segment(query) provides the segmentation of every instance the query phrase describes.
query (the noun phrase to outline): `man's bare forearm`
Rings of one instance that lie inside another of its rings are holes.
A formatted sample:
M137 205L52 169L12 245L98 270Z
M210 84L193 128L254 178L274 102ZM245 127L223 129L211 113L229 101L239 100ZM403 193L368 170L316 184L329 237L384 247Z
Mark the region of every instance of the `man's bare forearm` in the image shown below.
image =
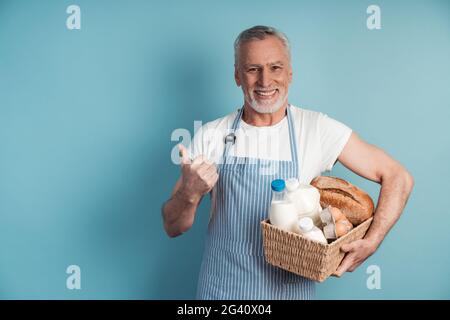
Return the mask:
M192 226L197 208L202 197L190 195L182 187L179 190L175 192L169 200L164 203L162 210L164 225L165 230L170 237L175 237L180 235L186 231Z
M365 237L365 239L370 240L377 247L379 246L389 231L400 217L406 204L414 185L414 181L411 175L406 170L402 169L392 174L382 177L381 184L381 188L377 206L372 224Z

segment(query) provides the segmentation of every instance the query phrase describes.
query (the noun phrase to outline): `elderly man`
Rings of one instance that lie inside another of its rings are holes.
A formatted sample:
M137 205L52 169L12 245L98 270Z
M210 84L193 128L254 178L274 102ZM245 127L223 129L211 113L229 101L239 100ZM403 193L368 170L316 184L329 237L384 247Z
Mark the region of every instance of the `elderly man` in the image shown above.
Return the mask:
M189 151L180 145L181 163L181 176L175 186L170 199L163 206L164 228L169 236L176 237L187 231L194 222L196 211L203 196L211 191L211 212L205 249L199 277L197 297L201 299L311 299L314 295L314 282L270 265L264 261L260 221L266 218L270 202L270 181L277 178L286 179L296 177L303 183L310 183L313 178L328 170L338 161L358 175L382 185L372 225L364 238L341 247L347 254L334 275L340 276L347 271L351 272L376 251L384 238L401 214L413 187L413 178L402 165L379 148L365 142L347 126L321 113L296 107L288 103L288 91L292 78L289 42L284 34L272 27L256 26L242 32L235 41L235 82L242 88L244 99L243 107L224 117L206 124L196 133ZM206 135L205 131L214 131L215 135Z

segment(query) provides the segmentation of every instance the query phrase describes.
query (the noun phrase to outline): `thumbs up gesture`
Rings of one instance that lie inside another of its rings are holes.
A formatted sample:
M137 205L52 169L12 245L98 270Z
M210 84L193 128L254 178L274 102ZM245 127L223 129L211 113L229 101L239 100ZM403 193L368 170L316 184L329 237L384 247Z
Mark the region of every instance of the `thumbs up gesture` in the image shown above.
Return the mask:
M190 198L195 201L199 201L203 195L208 194L215 185L218 179L217 166L202 155L196 157L192 162L188 155L188 150L181 144L178 145L181 159L180 163L182 175L181 179L182 187L186 193L190 195Z

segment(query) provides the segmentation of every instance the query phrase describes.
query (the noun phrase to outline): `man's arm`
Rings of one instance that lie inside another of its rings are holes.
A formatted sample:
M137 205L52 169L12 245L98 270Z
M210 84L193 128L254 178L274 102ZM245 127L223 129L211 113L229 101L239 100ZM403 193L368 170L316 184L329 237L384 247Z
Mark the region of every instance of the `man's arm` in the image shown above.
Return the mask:
M171 237L176 237L187 231L193 224L196 211L201 200L198 196L190 195L185 188L182 188L182 178L180 177L175 186L172 192L170 199L163 204L162 211L164 228L167 234Z
M163 204L162 212L164 228L167 234L171 237L175 237L180 235L190 229L193 224L197 208L204 194L208 193L214 186L218 178L217 169L214 164L206 160L203 156L199 156L191 162L187 155L187 150L181 145L179 146L182 157L181 160L181 176L177 182L172 192L170 199Z
M364 239L355 241L341 248L347 254L334 275L340 276L345 272L354 270L371 255L375 252L389 231L399 218L406 204L414 185L414 180L412 176L401 164L391 157L381 149L362 140L353 132L338 159L343 165L360 176L381 184L381 188L377 206L374 215L374 219Z

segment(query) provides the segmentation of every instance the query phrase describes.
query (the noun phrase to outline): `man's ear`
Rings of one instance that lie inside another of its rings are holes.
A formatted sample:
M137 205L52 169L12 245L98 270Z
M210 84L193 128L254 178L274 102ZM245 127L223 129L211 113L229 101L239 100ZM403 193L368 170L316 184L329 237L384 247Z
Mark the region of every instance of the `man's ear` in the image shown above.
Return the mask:
M240 80L237 66L235 64L235 69L234 73L235 81L238 87L242 86L241 85L241 81Z

